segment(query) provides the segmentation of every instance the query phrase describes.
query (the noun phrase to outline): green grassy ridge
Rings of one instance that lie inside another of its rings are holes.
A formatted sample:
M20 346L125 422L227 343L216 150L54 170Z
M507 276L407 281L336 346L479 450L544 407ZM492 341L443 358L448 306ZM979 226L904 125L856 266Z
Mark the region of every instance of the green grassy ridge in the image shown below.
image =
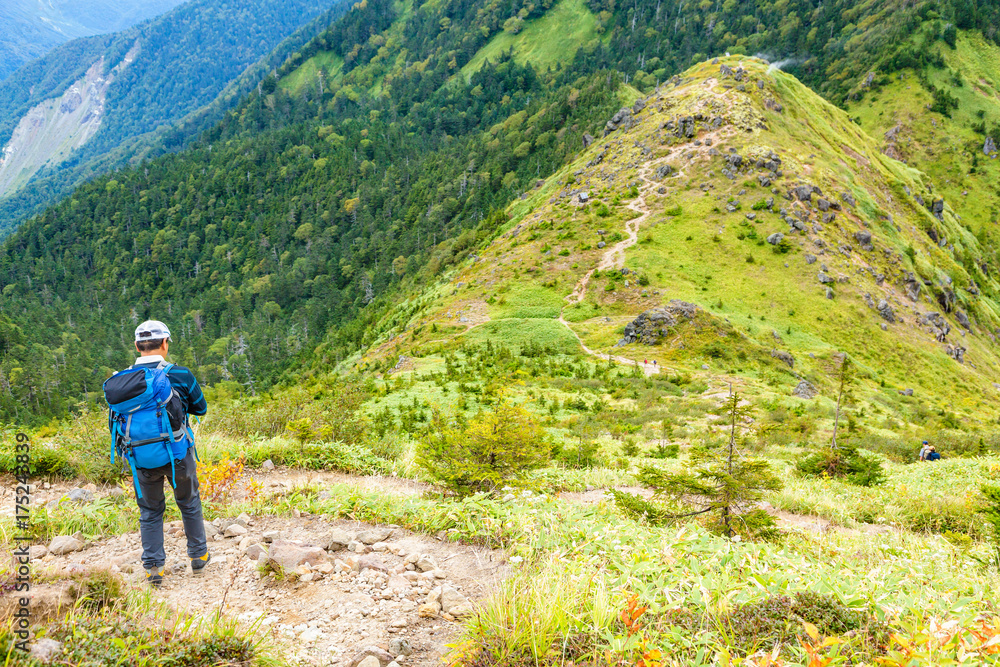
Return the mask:
M950 118L928 109L934 99L914 70L908 69L888 76L879 88L848 108L850 114L857 117L863 127L888 149L890 143L884 135L896 127L901 127L892 150L910 164L927 174L952 208L961 215L963 223L991 247L991 265L996 263L997 238L993 232L1000 217L1000 195L995 187L1000 177L1000 160L990 159L982 153L985 136L973 128L983 121L988 130L1000 125L1000 49L978 33L961 31L958 35L955 50L943 45L927 45L926 37L916 36L913 41L919 48L931 48L940 53L946 65L944 68L928 67L922 71L929 83L947 92L957 100L958 107L950 111ZM955 74L963 84L956 86Z
M752 76L766 82L762 92L751 81L729 120L750 125L760 118L767 128L753 128L731 141L742 153L775 150L784 158L781 191L801 181L818 184L832 201L842 192L852 192L858 206L845 208L820 235L833 248L846 243L855 247L850 258L831 253L809 266L803 259L814 247L793 237L789 254L774 254L761 237L789 226L764 210L753 223L744 223L744 215L758 199L774 195L776 209L788 202L758 186L751 175L729 183L719 180L720 158L704 163L673 160L689 172L663 196L647 196L653 213L639 234L646 241L627 250L626 265L651 279L647 292L660 291L657 299L639 298L637 289L603 292L606 282L593 281L581 309L566 309L567 320L588 322L584 343L603 350L615 343L625 321L662 299L677 298L695 302L715 316L731 322L763 349L788 349L796 358L795 372L822 387L831 385L832 352L847 350L864 369L871 398L915 386L923 400L964 414L973 424L991 420L987 396L1000 365L982 328L963 338L955 321L950 339L966 347L974 367L955 363L915 325L909 300L891 304L906 324L892 324L883 332L880 320L861 298L866 291L877 301L884 293L899 295L898 282L907 270L939 284L946 275L958 289L969 284L971 275L955 256L981 255L979 240L948 208L940 222L912 198L933 183L924 173L881 154L878 143L841 112L785 73L771 72L751 59L742 61ZM684 89L660 94L672 107L668 115L640 114L638 127L599 141L570 165L509 208L510 221L495 240L480 251L490 261L465 264L447 283L453 289L438 288L427 296L435 303L421 321L440 321L444 310L454 311L479 301L493 320L502 321L518 313L519 304L556 307L601 254L595 249L598 228L620 229L628 217L626 185L637 179L634 165L667 153L653 139L661 122L710 101L699 90L699 83L717 75L718 66L704 63L686 72ZM972 266L983 295L976 299L956 288L960 304L985 328L998 321L997 282ZM609 141L616 146L622 167L613 182L596 185L587 174L569 187L569 175L588 171L586 165ZM591 189L594 207L607 203L612 214L605 219L576 209L553 194L568 188ZM725 203L694 188L715 172L716 193L731 194L743 204L737 215L719 212ZM847 276L851 282L834 285L835 298L829 302L815 276L821 263L829 264L831 274ZM923 231L931 225L955 241L957 252L935 246ZM852 233L866 227L872 232L877 251L862 254ZM708 359L686 357L683 352L660 358L694 370ZM659 348L624 348L616 352L640 358L664 354ZM858 269L866 265L886 275L884 291ZM771 95L785 106L781 115L766 111L762 102ZM632 143L638 141L655 146L652 158L644 158ZM771 391L788 391L790 379L770 378ZM742 374L731 360L712 370ZM735 238L749 226L758 241ZM683 214L669 217L662 212L680 203ZM924 299L920 312L941 310ZM906 255L909 247L915 248L915 262ZM505 235L520 227L522 231L512 239ZM607 315L615 322L600 324Z
M329 51L323 51L313 56L292 72L279 81L279 86L290 93L300 92L306 85L317 82L318 78L322 77L328 84L336 85L340 77L343 64L343 58Z
M580 47L597 37L598 20L583 0L561 0L540 17L527 21L522 29L516 34L504 31L497 34L462 67L460 73L467 81L473 72L478 71L488 59L495 62L504 52L512 51L516 61L522 64L529 63L541 71L570 63Z

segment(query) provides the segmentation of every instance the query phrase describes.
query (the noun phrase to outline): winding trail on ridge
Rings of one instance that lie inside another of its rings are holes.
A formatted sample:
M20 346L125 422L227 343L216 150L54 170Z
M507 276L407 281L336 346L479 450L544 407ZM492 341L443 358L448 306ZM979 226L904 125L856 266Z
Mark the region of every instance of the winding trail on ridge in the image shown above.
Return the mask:
M666 155L646 163L638 169L638 175L643 182L640 186L638 196L626 207L640 215L626 222L626 230L628 237L606 250L596 268L589 271L578 281L570 295L564 298L568 302L561 310L558 320L577 340L585 353L600 359L626 365L638 365L637 361L626 357L601 353L588 348L564 318L563 313L566 307L577 304L584 299L592 276L597 271L623 267L625 258L625 251L638 242L638 232L641 224L647 220L651 213L646 201L646 193L659 185L649 177L653 168L669 161L686 152L692 151L691 142L673 148ZM700 136L702 140L711 139L711 143L705 143L693 150L693 155L702 155L709 151L709 147L732 135L733 131L731 127L724 127ZM728 103L728 95L714 91L717 80L713 78L705 82L704 91L713 97ZM660 373L660 365L642 364L646 377ZM679 167L670 180L681 178L686 175L684 167Z
M648 218L651 212L646 202L644 191L657 186L648 176L654 163L648 163L639 168L638 174L643 183L639 189L639 195L626 208L640 214L625 223L628 237L617 243L605 252L597 267L587 272L576 285L572 293L565 298L567 303L560 312L559 321L577 340L585 353L603 360L634 366L638 365L637 361L626 357L601 353L587 347L565 319L562 312L568 306L578 304L585 296L589 282L595 271L621 267L624 263L625 250L637 243L640 225ZM659 365L642 364L646 377L660 373ZM673 151L668 155L656 161L658 163L666 160L673 156Z

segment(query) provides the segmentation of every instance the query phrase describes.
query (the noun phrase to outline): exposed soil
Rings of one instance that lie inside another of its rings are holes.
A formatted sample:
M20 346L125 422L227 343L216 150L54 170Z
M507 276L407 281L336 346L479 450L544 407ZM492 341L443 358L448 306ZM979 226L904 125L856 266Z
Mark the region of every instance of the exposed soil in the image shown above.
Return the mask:
M395 527L385 541L355 552L344 549L328 551L323 560L331 565L361 559L360 566L343 572L322 572L315 566L309 567L311 581L262 575L257 561L245 553L252 543L268 548L264 532L278 531L267 538L294 541L305 546L327 547L333 530L340 529L352 536L372 526L359 522L335 520L303 514L297 517L250 517L245 535L209 537L212 559L201 576L191 574L182 525L178 520L164 525L167 558L165 583L153 596L186 614L207 617L220 611L246 624L257 622L279 642L288 646L293 664L348 666L363 648L373 645L387 651L393 638L408 640L413 652L396 660L401 665L438 665L457 635L457 619L441 613L423 617L417 612L433 588L450 586L474 603L486 597L509 573L504 553L442 540ZM93 569L107 568L120 573L131 586L146 586L138 531L89 543L80 551L60 556L48 554L33 563L37 579L56 578L56 584L35 586L39 599L65 599L63 579ZM395 478L357 478L335 473L280 470L254 476L272 490L312 483L323 485L345 481L394 495L411 495L423 491L423 484ZM406 555L430 555L439 568L425 572L406 562ZM59 483L46 490L39 489L35 502L58 498L72 486ZM381 562L386 572L363 567L371 557Z

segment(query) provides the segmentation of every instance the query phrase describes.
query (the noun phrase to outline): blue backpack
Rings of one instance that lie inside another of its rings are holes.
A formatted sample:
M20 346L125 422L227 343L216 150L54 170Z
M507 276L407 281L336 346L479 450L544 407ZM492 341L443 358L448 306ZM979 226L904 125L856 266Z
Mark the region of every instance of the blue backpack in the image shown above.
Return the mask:
M137 496L142 497L137 478L137 469L151 469L171 464L171 485L176 488L174 477L174 461L185 457L189 447L194 446L194 440L181 399L170 384L167 374L173 364L167 364L156 368L132 367L116 373L104 383L103 387L106 400L109 406L109 428L112 437L111 460L114 464L116 453L128 462L132 470Z

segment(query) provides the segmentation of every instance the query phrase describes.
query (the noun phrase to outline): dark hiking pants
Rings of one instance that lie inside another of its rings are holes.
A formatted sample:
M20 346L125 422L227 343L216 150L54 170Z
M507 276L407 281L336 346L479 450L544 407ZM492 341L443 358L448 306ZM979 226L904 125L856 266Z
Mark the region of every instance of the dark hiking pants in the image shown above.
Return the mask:
M164 486L171 484L171 465L137 470L137 477L142 496L136 500L140 510L140 532L143 549L142 562L145 569L161 567L165 564L166 557L164 548L163 515L166 508ZM190 447L184 459L175 460L174 479L176 486L174 493L175 500L182 516L184 529L187 539L187 555L193 559L203 556L207 551L207 542L199 493L194 449Z

